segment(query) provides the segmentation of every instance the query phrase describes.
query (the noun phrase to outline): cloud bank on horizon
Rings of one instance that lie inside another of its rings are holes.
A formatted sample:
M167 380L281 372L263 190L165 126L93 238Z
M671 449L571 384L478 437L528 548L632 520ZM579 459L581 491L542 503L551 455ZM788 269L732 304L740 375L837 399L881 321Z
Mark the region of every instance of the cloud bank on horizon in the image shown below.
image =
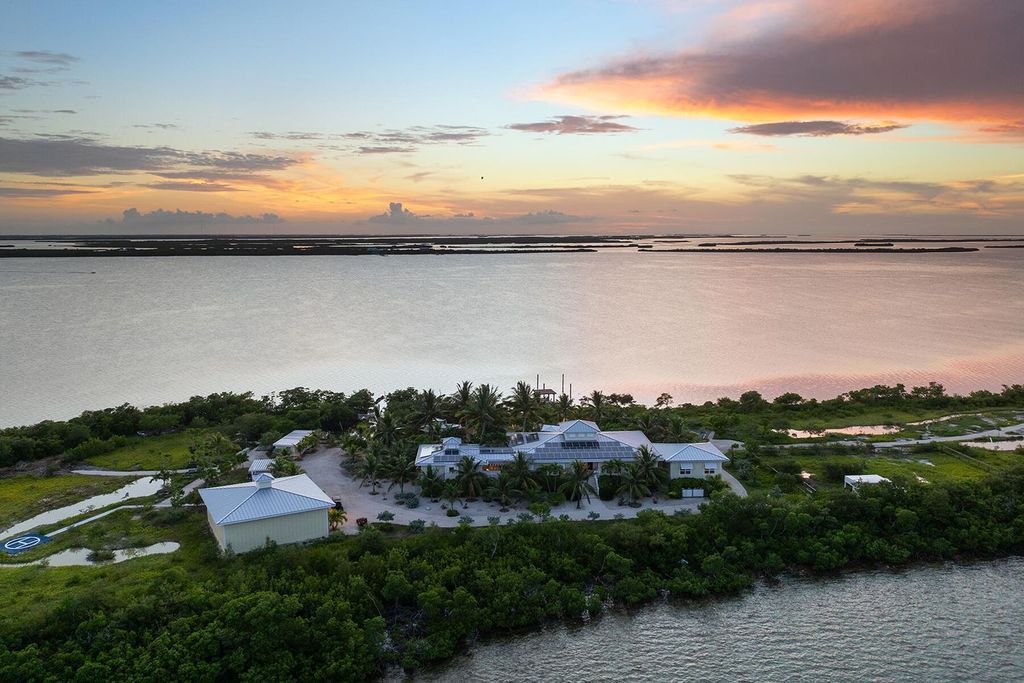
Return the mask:
M709 0L699 3L587 3L588 22L578 23L574 8L543 3L455 7L461 22L424 7L319 8L300 17L284 2L251 17L206 17L211 26L253 33L290 22L295 28L274 51L247 43L198 40L188 59L168 47L181 37L181 17L205 11L198 1L171 8L14 7L0 32L0 110L0 233L120 231L157 232L249 229L267 232L845 232L1021 233L1024 222L1024 3L1014 0L860 0ZM138 21L154 26L160 41L123 31ZM103 14L95 32L81 32L82 13ZM384 38L391 47L384 55L376 47Z

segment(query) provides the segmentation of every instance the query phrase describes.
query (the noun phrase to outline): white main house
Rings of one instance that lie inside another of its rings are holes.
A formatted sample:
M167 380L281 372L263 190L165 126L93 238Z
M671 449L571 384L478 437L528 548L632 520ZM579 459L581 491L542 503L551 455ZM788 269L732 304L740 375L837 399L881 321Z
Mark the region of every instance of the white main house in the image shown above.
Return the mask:
M457 437L444 438L439 444L424 444L419 446L415 463L421 470L430 466L447 478L455 475L458 463L464 456L469 456L481 464L481 468L486 472L495 474L520 451L531 459L534 467L550 463L565 467L577 460L584 462L596 474L600 474L602 465L612 460L632 462L639 448L645 446L657 454L671 477L703 477L720 475L722 465L729 459L710 442L696 443L653 443L640 431L603 431L592 421L578 419L563 422L556 425L544 425L539 432L513 432L508 434L508 445L503 447L464 443Z

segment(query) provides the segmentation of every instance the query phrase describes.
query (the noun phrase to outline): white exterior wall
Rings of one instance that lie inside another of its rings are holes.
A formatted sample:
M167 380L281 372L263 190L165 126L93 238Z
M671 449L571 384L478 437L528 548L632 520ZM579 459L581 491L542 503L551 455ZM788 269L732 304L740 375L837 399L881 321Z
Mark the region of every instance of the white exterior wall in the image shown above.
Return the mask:
M670 478L688 477L701 479L705 477L705 465L715 468L715 474L706 476L721 476L723 462L696 462L690 463L670 462ZM691 474L681 474L682 470L689 467Z
M224 536L224 529L215 523L208 510L207 515L208 523L222 551L225 547Z
M234 553L241 553L263 547L268 538L279 544L295 543L329 536L327 508L305 512L235 524L223 525L219 536L216 525L213 532L225 550L229 545Z

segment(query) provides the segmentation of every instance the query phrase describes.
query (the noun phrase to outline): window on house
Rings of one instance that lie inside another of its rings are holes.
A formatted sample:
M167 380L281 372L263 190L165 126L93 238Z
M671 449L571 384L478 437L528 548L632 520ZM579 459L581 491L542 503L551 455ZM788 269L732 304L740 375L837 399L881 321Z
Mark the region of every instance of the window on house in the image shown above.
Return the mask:
M682 476L688 476L692 474L692 469L689 467L681 467L679 471L681 477Z
M704 474L707 475L712 475L717 473L715 466L711 465L705 465L704 470Z
M445 455L459 455L459 449L455 448L449 448L445 449Z

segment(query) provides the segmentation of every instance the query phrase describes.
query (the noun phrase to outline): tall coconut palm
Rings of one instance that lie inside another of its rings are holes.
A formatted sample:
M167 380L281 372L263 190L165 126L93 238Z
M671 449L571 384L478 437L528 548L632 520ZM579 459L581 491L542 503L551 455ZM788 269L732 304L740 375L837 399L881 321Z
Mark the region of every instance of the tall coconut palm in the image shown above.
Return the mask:
M411 417L414 427L431 435L435 434L437 430L437 419L442 416L442 403L440 397L432 390L429 389L418 394L416 408Z
M522 493L537 488L538 484L531 469L533 462L531 458L521 451L517 451L512 460L507 463L503 466L503 473L508 475L516 489Z
M653 450L646 445L639 447L636 453L634 465L637 475L647 486L652 491L656 492L661 489L666 475L665 471L661 469L660 465L661 457Z
M600 423L603 417L605 409L607 405L607 400L604 394L600 390L595 390L585 398L590 406L590 414L595 422Z
M378 415L373 428L372 437L379 445L388 448L393 447L399 439L401 430L390 411L385 410Z
M537 467L536 474L543 482L548 493L552 493L558 488L561 477L563 473L562 469L559 465L552 463L546 463Z
M454 508L456 502L461 502L461 491L457 481L453 480L450 480L445 482L441 492L441 498L448 504L449 508Z
M528 383L520 381L513 388L509 403L513 416L521 422L521 431L527 431L530 422L536 419L539 406L539 402L532 388Z
M463 415L468 411L473 392L473 384L469 381L464 381L458 384L454 394L450 396L448 400L455 417L459 422L461 428L465 429L465 424Z
M626 462L620 459L611 459L606 461L602 467L602 472L613 475L617 474L623 471L626 466Z
M582 497L586 497L589 505L591 501L590 496L597 493L591 482L592 472L585 463L579 460L574 460L566 472L566 479L560 488L570 500L575 499L577 503L577 509L581 508Z
M371 484L371 495L376 495L377 478L379 477L383 467L383 460L378 453L371 449L366 453L362 457L356 464L356 473L361 479L360 488L368 482Z
M460 489L467 497L472 498L479 497L484 491L487 476L480 468L480 462L471 456L467 455L461 458L457 465L455 481L458 483Z
M644 478L638 474L636 463L630 463L620 476L620 486L616 493L619 497L620 503L624 500L628 498L630 503L635 505L638 500L651 494L650 489Z
M566 394L562 393L558 398L556 406L557 413L561 422L567 420L573 405L572 399Z
M419 482L422 494L430 498L436 498L441 495L444 487L444 479L440 472L431 465L429 465L419 474Z
M496 477L490 480L487 490L488 494L497 500L502 507L500 511L505 512L514 498L518 498L522 495L522 491L516 487L515 483L509 474L502 472Z
M465 421L468 439L470 430L475 435L478 441L482 441L490 428L498 424L501 417L500 401L502 396L487 384L481 384L472 394L469 404L462 415Z
M632 427L643 432L653 441L662 441L665 437L665 422L659 413L652 411L648 411L632 419Z
M397 485L403 494L405 484L414 482L417 478L419 473L414 456L396 455L390 458L386 464L385 469L385 473L391 482L386 490L390 492L393 487Z
M367 445L365 440L358 435L353 433L349 433L342 438L341 447L345 455L346 462L350 465L354 464L365 450Z

